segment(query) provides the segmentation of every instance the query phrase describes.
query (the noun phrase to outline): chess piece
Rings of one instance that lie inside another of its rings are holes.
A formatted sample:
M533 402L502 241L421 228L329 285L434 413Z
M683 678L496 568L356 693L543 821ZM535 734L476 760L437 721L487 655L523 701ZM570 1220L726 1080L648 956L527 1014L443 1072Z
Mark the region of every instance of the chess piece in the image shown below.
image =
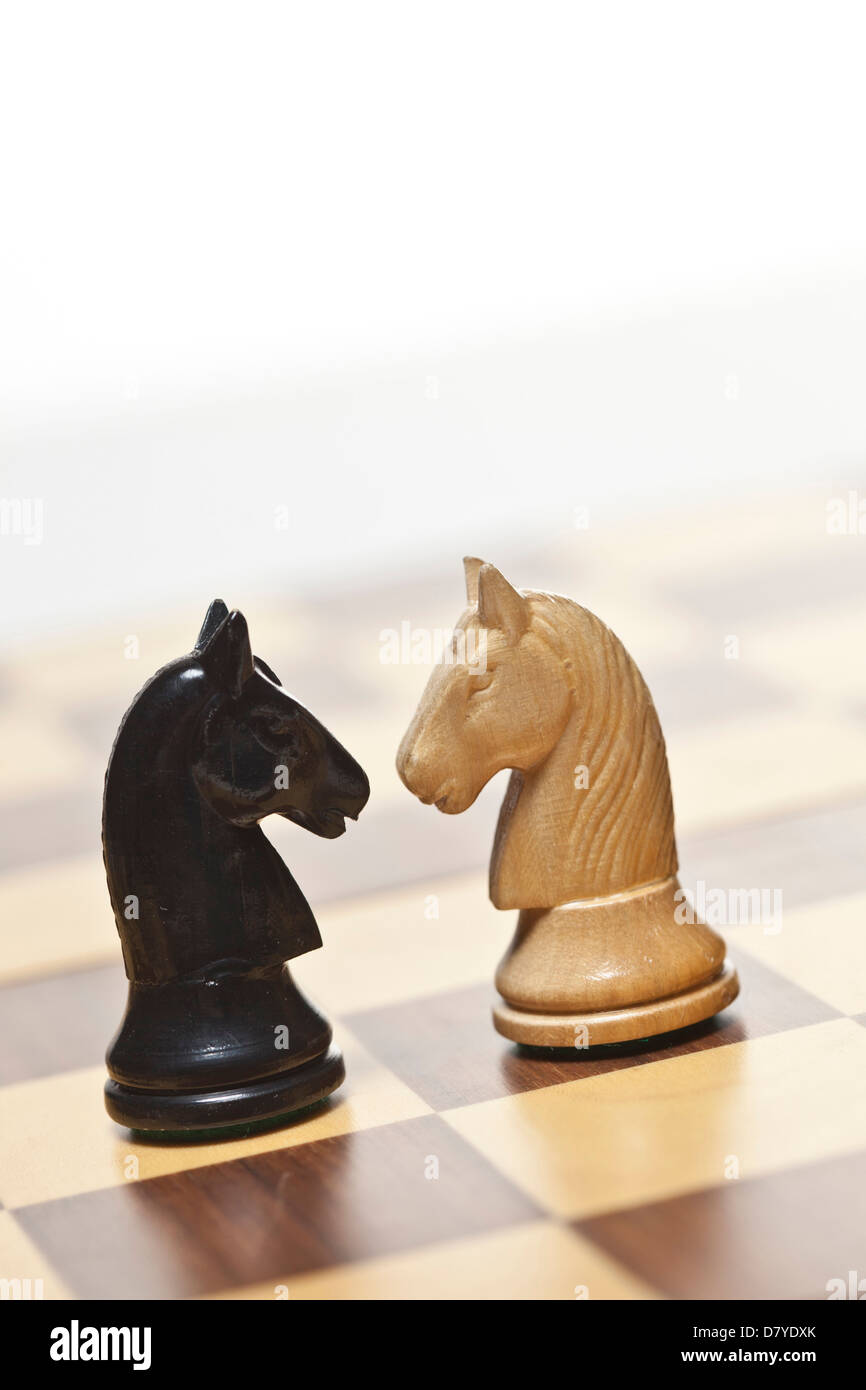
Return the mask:
M562 596L516 590L493 565L465 560L468 607L458 622L451 649L433 672L397 756L397 770L410 792L450 815L466 810L495 772L512 769L495 836L490 868L490 898L498 909L519 909L516 933L495 977L502 1000L494 1008L494 1027L513 1042L538 1046L587 1046L644 1038L705 1020L728 1005L738 994L738 980L719 935L700 921L689 923L679 887L671 791L664 740L648 687L619 639L596 616Z
M129 983L127 1011L107 1054L106 1108L116 1122L143 1131L209 1131L273 1120L323 1099L344 1080L344 1067L327 1022L295 986L286 962L322 945L314 914L258 822L275 813L326 839L343 834L346 816L356 819L368 799L369 785L361 768L323 726L283 689L271 669L251 652L246 620L219 600L211 604L193 652L166 665L142 688L120 725L106 773L103 821L103 859Z

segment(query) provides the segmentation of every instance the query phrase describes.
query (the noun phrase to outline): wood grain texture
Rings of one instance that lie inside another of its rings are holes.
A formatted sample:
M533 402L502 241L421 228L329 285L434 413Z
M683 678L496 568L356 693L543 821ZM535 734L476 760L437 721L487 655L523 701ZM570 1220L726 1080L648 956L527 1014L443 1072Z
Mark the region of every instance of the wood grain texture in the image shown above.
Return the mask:
M655 1035L698 1022L728 1005L739 988L720 936L705 924L681 916L671 787L664 739L649 689L622 643L600 618L560 595L515 589L494 566L469 557L464 561L468 607L458 621L450 651L431 676L397 754L397 770L410 792L448 814L464 812L495 773L510 767L511 778L501 811L490 862L490 898L496 907L520 909L517 931L495 977L503 1002L494 1009L495 1028L511 1041L538 1046L567 1046L589 1030L583 1041L605 1043Z
M866 1151L764 1177L729 1181L710 1190L576 1223L574 1228L675 1299L775 1299L816 1300L828 1298L830 1280L848 1281L852 1270L863 1276L863 1237L866 1227Z
M514 1045L504 1048L502 1040L489 1026L489 1009L494 994L488 985L479 985L351 1014L348 1019L353 1034L398 1077L437 1111L467 1106L660 1061L827 1021L838 1016L835 1010L747 956L733 952L743 983L743 995L722 1013L675 1033L613 1046L537 1050Z
M726 1184L732 1159L742 1176L766 1175L866 1148L866 1034L852 1019L838 1018L807 1027L675 1057L657 1058L654 1065L629 1067L480 1104L449 1110L442 1115L508 1177L548 1211L566 1219L596 1216Z
M163 666L145 683L122 719L107 764L103 812L103 853L109 893L129 984L127 1004L107 1051L106 1109L116 1123L134 1130L178 1133L273 1121L322 1100L345 1080L343 1063L326 1019L300 992L287 963L322 946L314 912L260 825L275 814L324 839L335 840L362 811L369 797L369 781L359 764L312 714L284 690L273 670L253 652L245 616L218 599L211 602L192 650Z
M118 1298L185 1297L312 1270L489 1231L535 1219L540 1209L437 1117L431 1116L137 1183L24 1208L16 1214L21 1225L65 1275L78 1296L104 1296L107 1288Z
M120 632L78 633L3 655L0 719L13 770L0 787L0 979L16 985L0 1002L0 1276L44 1277L46 1297L85 1290L110 1298L126 1287L162 1297L232 1278L213 1293L271 1300L278 1279L294 1298L572 1298L575 1284L589 1284L590 1297L826 1297L826 1280L862 1267L860 1070L844 1061L866 1024L858 993L856 921L843 929L837 900L866 892L866 777L864 773L859 541L823 537L824 496L786 505L776 496L739 509L564 532L532 553L513 548L510 567L601 612L638 660L652 690L672 758L681 882L782 888L784 950L756 960L747 927L728 933L744 992L724 1013L670 1037L540 1056L504 1041L489 1026L493 971L510 919L486 901L482 873L496 825L495 786L464 817L437 817L407 796L393 769L393 751L424 678L415 664L381 667L378 634L404 619L435 627L450 611L448 566L366 591L309 597L280 592L256 620L257 643L301 699L324 712L372 774L375 797L351 835L328 845L281 821L273 838L311 902L343 899L320 915L326 947L301 961L303 987L330 1007L349 1076L332 1104L285 1130L227 1143L164 1146L138 1144L105 1117L101 1094L103 1043L115 1021L116 942L97 845L102 763L119 712L142 683L141 665L123 660ZM428 1107L469 1121L462 1138L484 1167L450 1158L446 1164L478 1210L464 1221L461 1197L444 1193L449 1220L415 1212L415 1146L403 1126ZM599 1199L610 1204L576 1228L545 1201L576 1157L584 1164L596 1145L613 1176ZM149 668L172 658L198 615L197 605L139 630ZM510 1181L542 1216L520 1217L494 1178L516 1151L522 1158ZM301 1172L312 1201L302 1213L274 1198L280 1175ZM670 1062L699 1062L673 1104ZM741 635L740 661L722 661L720 633ZM719 1159L739 1151L745 1176L729 1182ZM817 973L808 931L828 944ZM762 1087L769 1039L779 1067ZM191 1189L190 1170L223 1170ZM618 1206L627 1183L638 1195L625 1210ZM581 1097L609 1081L592 1108Z

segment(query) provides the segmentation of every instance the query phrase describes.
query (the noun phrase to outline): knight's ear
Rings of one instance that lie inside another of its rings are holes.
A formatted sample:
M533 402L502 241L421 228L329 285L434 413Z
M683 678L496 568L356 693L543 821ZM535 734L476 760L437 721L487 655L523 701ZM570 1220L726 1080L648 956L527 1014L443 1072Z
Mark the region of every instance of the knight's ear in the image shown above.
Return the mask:
M202 663L216 682L234 698L239 696L245 683L253 673L254 667L247 624L243 615L235 610L222 621L202 653Z
M282 684L280 679L264 660L258 656L254 656L253 660L256 667L270 680L276 685L281 687Z
M527 601L505 578L495 566L486 563L481 566L478 577L478 609L480 621L485 628L500 629L511 643L516 642L528 625L529 615Z
M478 592L479 574L484 562L477 557L464 557L463 561L467 599L470 606L475 607L478 602Z
M228 615L228 608L222 599L215 599L209 606L195 644L194 650L201 651L206 647L220 625Z

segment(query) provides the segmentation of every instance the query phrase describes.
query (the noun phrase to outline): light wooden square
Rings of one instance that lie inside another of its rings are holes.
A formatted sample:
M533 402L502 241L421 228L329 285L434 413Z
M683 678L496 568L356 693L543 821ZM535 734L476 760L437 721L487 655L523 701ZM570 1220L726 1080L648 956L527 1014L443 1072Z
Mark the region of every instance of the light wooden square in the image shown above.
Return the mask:
M326 1269L304 1277L280 1280L222 1293L219 1298L314 1300L628 1300L657 1298L657 1292L583 1237L548 1221L536 1221L470 1239L451 1241L397 1255Z
M760 927L748 926L728 933L736 946L843 1013L851 1015L866 1013L866 892L843 897L833 898L790 911L783 910L781 932L765 935Z
M866 1147L866 1030L849 1019L842 1019L619 1071L443 1113L442 1117L544 1208L564 1217L585 1217L724 1184L732 1171L744 1178Z
M103 1107L104 1069L91 1068L0 1089L0 1202L12 1208L191 1169L383 1125L430 1113L430 1107L360 1046L346 1029L339 1029L336 1038L346 1057L348 1079L328 1106L290 1126L247 1138L216 1143L154 1144L135 1142L130 1133L111 1122Z

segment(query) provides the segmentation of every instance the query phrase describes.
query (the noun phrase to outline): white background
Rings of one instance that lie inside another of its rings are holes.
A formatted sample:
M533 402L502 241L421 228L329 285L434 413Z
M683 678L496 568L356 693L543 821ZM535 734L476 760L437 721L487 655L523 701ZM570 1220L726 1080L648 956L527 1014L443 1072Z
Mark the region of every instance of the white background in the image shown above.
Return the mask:
M219 589L238 603L252 590L333 588L453 558L562 528L577 504L604 516L803 480L838 489L863 474L866 293L864 10L861 5L774 3L437 4L91 3L7 6L0 30L0 496L43 498L46 536L38 548L0 537L5 641L121 613L129 626L141 610ZM274 529L276 507L289 508L289 531Z

